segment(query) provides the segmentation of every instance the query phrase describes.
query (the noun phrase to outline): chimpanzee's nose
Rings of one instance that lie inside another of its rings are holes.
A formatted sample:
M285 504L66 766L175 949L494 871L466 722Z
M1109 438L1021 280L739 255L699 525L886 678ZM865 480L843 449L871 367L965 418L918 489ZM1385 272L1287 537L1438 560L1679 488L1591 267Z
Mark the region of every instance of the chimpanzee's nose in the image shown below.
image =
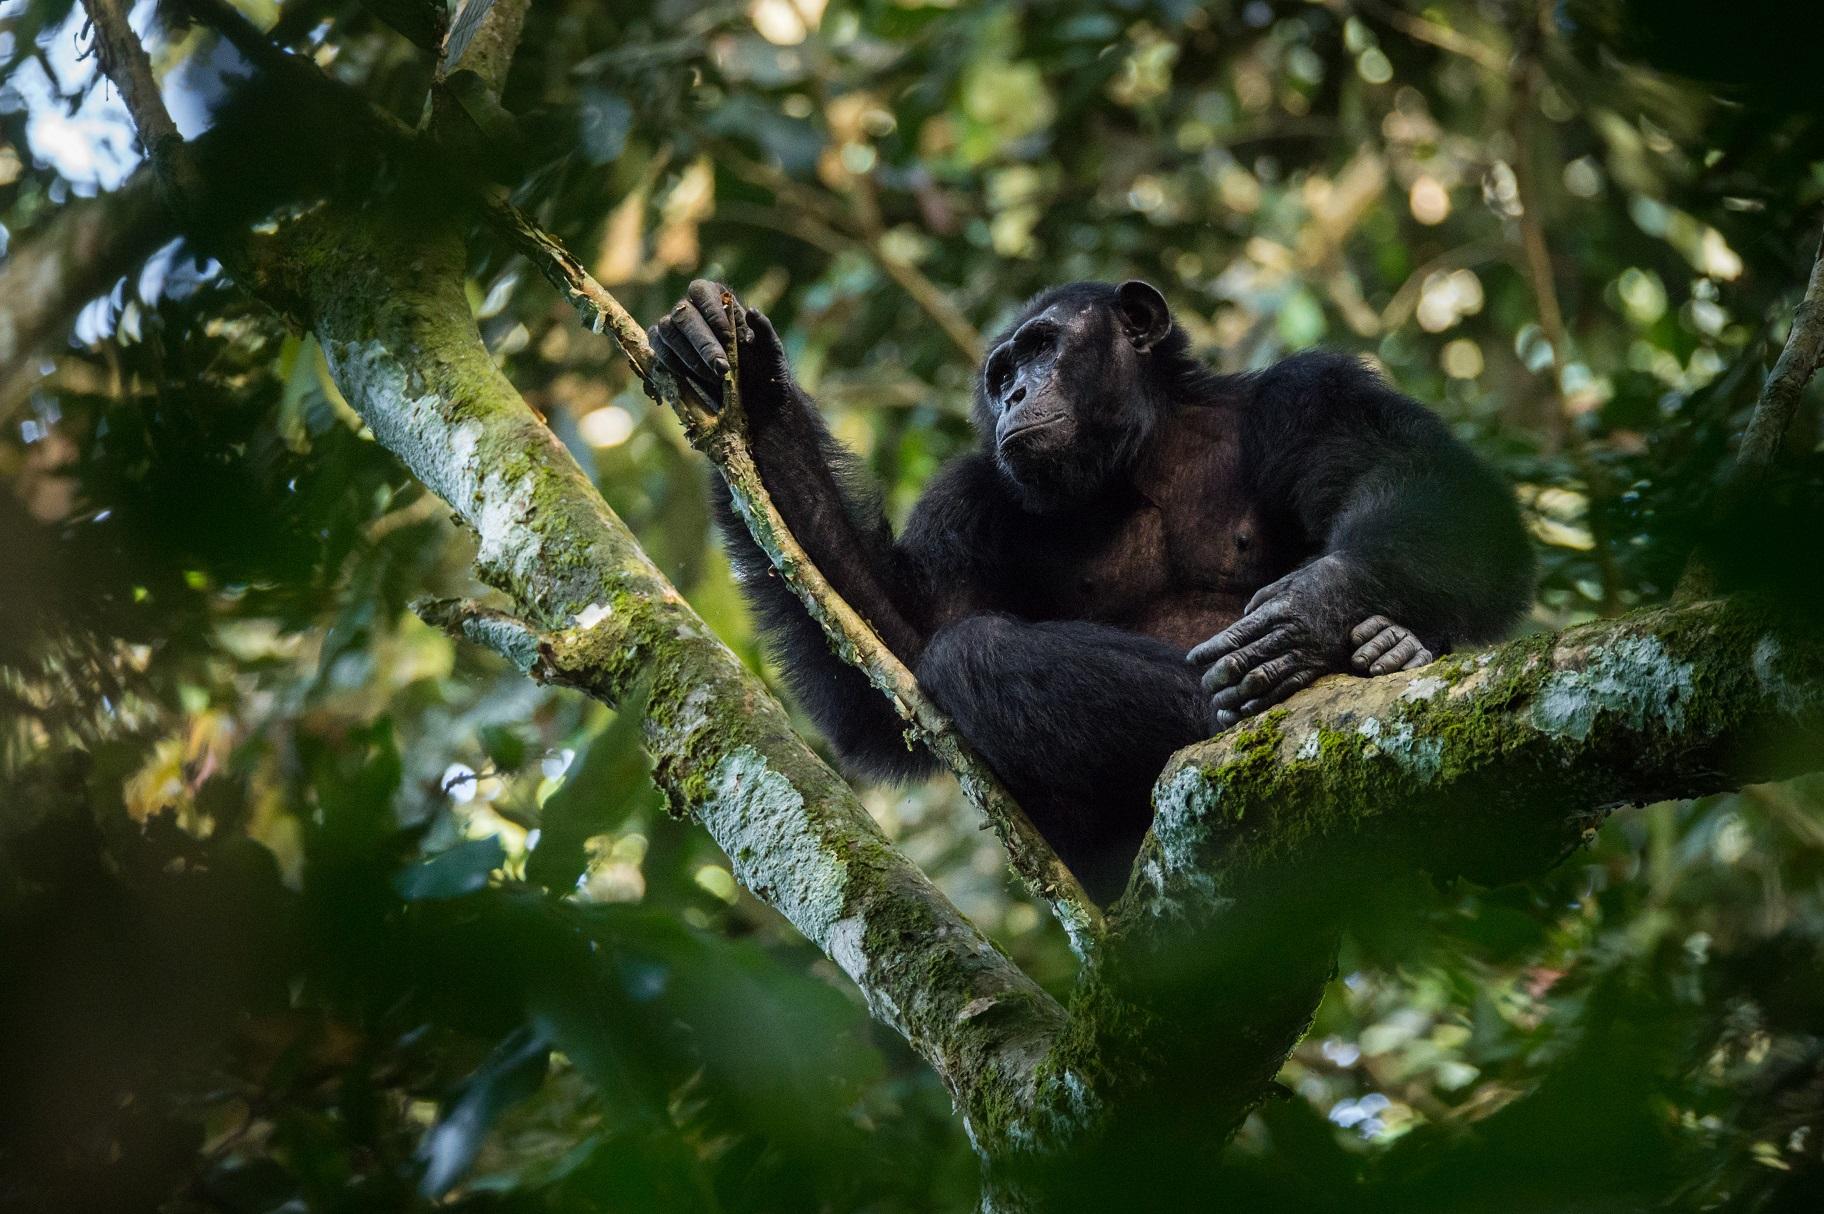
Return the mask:
M1010 407L1018 404L1025 399L1027 392L1024 384L1013 389L1008 395L1006 399L1006 404Z

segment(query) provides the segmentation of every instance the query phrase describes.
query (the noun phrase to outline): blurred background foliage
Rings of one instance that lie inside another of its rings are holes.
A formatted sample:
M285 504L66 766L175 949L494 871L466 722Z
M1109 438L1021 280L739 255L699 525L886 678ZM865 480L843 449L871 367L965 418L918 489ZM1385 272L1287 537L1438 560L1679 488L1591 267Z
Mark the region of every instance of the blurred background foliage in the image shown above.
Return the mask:
M366 433L328 380L321 354L178 244L125 273L0 403L0 1208L27 1210L952 1210L975 1201L975 1165L937 1079L868 1017L833 968L742 890L702 831L667 817L647 779L635 719L533 683L416 621L411 598L466 590L471 542ZM965 405L983 338L1039 287L1076 277L1150 279L1215 364L1246 369L1315 342L1369 354L1515 481L1544 569L1531 627L1550 628L1665 598L1806 277L1824 188L1815 48L1777 1L1139 0L1111 3L535 3L504 99L514 125L492 168L640 317L656 316L694 275L724 278L777 319L801 377L904 512L933 468L970 442ZM1622 814L1583 852L1528 887L1369 890L1314 1030L1211 1183L1212 1204L1284 1210L1811 1210L1824 1186L1824 789L1816 780ZM765 668L708 527L700 463L614 357L527 269L484 236L474 243L471 301L488 346L699 610L758 670ZM68 0L0 2L0 254L18 254L70 207L103 206L135 166L135 147ZM1057 929L1007 882L1000 853L948 784L864 794L885 828L1034 975L1062 992L1073 967ZM380 19L412 5L242 2L362 96L415 122L430 61ZM244 64L213 35L140 8L173 109L188 134L204 129ZM1107 1160L1102 1208L1132 1208L1145 1183ZM337 136L287 114L300 148ZM1815 480L1817 435L1798 438Z

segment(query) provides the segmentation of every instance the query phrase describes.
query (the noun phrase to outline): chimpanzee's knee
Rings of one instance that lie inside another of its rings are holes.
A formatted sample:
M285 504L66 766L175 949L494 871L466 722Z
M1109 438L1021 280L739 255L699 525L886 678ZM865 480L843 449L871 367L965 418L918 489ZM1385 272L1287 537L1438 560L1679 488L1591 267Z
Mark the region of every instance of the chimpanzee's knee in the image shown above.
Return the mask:
M923 689L979 747L990 738L1005 738L1009 729L1023 732L1029 717L1025 711L1045 680L1045 672L1037 667L1032 626L1003 615L985 614L964 618L937 631L922 653L915 672Z
M1008 658L1008 647L1016 643L1021 625L1009 617L998 615L978 615L965 618L940 629L932 636L919 659L916 673L921 683L935 695L940 688L959 692L991 676Z

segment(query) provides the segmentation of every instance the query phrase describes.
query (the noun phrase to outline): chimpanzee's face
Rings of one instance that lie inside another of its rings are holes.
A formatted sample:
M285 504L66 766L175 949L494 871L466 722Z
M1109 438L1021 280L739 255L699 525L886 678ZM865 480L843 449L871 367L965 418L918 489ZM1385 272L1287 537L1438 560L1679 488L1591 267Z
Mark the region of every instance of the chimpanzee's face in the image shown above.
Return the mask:
M1105 482L1132 431L1150 415L1141 380L1141 360L1172 326L1163 298L1145 283L1129 282L1117 288L1104 284L1076 284L1046 294L997 341L984 363L978 395L978 421L1002 471L1021 488L1052 503L1093 492Z

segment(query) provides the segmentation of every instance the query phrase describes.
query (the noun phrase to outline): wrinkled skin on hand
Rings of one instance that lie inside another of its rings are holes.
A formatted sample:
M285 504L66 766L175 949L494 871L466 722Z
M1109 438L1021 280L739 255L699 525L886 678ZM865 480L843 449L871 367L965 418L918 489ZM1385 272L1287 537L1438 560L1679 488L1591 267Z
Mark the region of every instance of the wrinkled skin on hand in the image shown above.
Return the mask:
M1351 640L1358 646L1350 661L1355 671L1366 676L1376 676L1419 667L1436 660L1434 653L1411 631L1381 615L1373 615L1352 629Z
M1430 650L1409 630L1378 614L1363 618L1360 604L1364 598L1343 558L1333 553L1313 561L1257 591L1239 620L1223 631L1189 651L1187 662L1207 666L1200 684L1209 698L1212 730L1220 731L1278 704L1326 674L1353 670L1371 676L1417 667L1434 659Z
M790 376L784 348L770 320L758 310L745 308L727 287L707 279L692 280L685 296L668 315L647 331L656 358L676 377L693 387L712 409L720 408L724 379L730 367L729 352L737 342L743 405L752 413L763 414L780 401L780 389Z

